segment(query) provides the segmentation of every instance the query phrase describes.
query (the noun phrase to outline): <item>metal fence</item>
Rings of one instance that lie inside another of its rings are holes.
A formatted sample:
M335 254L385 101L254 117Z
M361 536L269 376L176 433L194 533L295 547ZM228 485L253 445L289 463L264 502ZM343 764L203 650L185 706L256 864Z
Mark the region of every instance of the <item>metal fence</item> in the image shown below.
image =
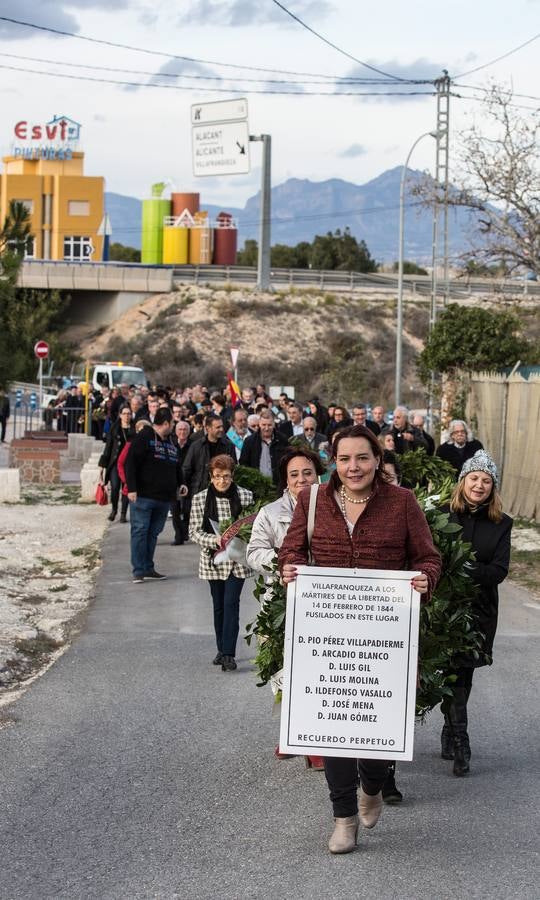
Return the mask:
M48 405L40 406L38 389L29 384L26 389L20 386L9 392L10 408L10 417L8 421L8 433L10 439L23 438L25 431L57 431L62 433L77 432L82 433L84 429L81 419L81 410L77 408L72 409L54 408Z

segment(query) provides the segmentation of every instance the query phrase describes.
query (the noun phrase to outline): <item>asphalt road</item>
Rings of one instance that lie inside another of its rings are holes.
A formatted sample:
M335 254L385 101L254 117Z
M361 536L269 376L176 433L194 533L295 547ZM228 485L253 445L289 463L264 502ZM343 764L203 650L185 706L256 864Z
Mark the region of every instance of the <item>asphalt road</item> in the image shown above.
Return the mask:
M477 672L470 704L473 759L470 777L457 780L438 755L439 713L417 730L415 762L399 765L398 783L406 796L401 808L386 808L376 829L363 833L356 853L334 858L325 849L332 818L323 774L305 770L301 758L278 763L272 756L279 725L272 717L270 688L257 688L245 643L238 649L239 671L228 674L211 665L214 649L208 587L194 577L197 552L193 546L172 548L169 523L158 550L158 568L172 575L167 582L132 585L127 561L128 528L115 523L110 529L96 597L80 635L63 657L8 710L14 724L0 730L0 897L4 900L181 898L187 900L279 898L366 898L410 900L511 900L539 898L538 660L540 656L540 607L521 591L506 585L494 667ZM242 622L249 622L255 608L247 586L244 590Z

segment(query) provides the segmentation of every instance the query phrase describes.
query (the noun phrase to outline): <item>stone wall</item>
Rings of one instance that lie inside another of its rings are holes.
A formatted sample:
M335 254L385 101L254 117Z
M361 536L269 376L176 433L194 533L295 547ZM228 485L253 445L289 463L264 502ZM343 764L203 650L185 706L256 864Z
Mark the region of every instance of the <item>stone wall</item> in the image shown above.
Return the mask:
M62 442L51 442L44 440L36 440L29 437L12 441L10 446L9 467L19 469L21 483L46 484L55 484L60 482L60 453L66 445Z

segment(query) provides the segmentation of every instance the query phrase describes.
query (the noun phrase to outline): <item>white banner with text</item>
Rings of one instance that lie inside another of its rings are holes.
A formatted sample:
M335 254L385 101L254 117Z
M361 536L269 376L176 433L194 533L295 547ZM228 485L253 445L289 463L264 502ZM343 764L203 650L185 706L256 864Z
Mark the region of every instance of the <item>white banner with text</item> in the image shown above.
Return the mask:
M280 740L281 753L408 760L413 758L420 596L412 587L411 580L418 572L369 570L299 566L297 579L288 586Z

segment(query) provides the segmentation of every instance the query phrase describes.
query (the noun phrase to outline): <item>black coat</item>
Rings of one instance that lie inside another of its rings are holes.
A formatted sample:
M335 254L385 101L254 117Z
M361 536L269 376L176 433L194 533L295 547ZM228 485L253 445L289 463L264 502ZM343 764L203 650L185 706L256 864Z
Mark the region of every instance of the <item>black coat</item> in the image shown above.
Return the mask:
M425 439L421 430L414 426L407 424L406 428L402 430L394 426L390 431L394 438L395 447L395 451L398 455L421 448L428 451L428 443ZM413 437L412 441L405 440L402 436L403 432L412 433Z
M246 437L242 449L240 457L239 464L245 466L259 470L260 461L262 449L262 439L260 433L257 432ZM270 446L270 454L272 473L272 479L275 485L279 485L279 464L282 456L289 446L287 440L278 432L274 430Z
M126 443L132 439L135 433L131 426L125 431L120 426L120 420L116 420L113 425L107 437L107 441L98 463L99 467L106 469L105 482L108 482L112 471L117 462L119 456Z
M213 456L222 454L229 455L236 462L236 452L233 444L225 437L219 438L215 447L211 447L206 435L201 439L191 436L192 441L182 466L182 478L183 484L187 485L191 496L207 488L209 483L209 463Z
M496 633L498 614L498 586L507 577L510 559L512 518L505 514L499 524L490 520L487 513L487 506L482 506L476 512L450 513L450 520L463 526L462 539L471 544L477 558L470 571L471 578L479 587L479 591L473 603L473 614L478 628L484 636L482 650L489 658L476 660L471 657L460 664L475 667L491 664L494 638ZM450 507L446 506L443 511L448 512Z
M462 450L458 449L453 443L446 442L440 445L436 451L436 455L442 459L450 463L459 474L464 462L473 456L479 450L483 449L482 443L476 439L466 442Z

